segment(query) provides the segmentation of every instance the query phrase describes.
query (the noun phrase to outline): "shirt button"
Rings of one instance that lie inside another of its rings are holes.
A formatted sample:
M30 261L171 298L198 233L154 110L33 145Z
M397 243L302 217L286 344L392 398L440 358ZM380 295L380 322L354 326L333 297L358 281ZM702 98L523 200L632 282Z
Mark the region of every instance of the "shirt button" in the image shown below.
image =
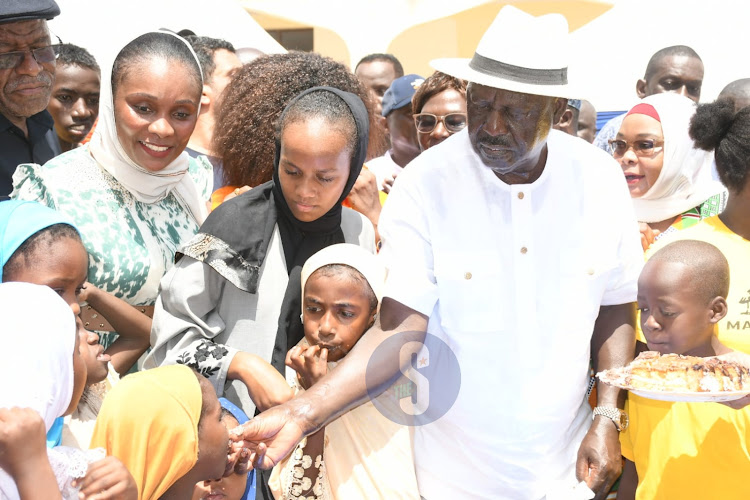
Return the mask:
M594 273L594 269L590 268L586 270L588 275L593 275Z
M524 194L523 192L519 192L518 195L517 195L519 199L524 199Z
M464 276L466 280L470 280L472 277L472 273L470 272L466 272Z
M528 250L526 247L522 247L521 250L520 250L522 254L526 254Z

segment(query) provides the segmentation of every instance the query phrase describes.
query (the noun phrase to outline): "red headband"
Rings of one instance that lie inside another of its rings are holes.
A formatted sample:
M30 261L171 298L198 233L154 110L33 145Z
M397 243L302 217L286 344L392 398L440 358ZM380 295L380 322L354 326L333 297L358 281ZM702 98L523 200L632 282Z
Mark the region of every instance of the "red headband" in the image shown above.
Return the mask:
M634 114L641 114L649 116L660 122L661 122L660 118L656 110L652 105L645 103L640 103L635 106L628 112L626 116Z

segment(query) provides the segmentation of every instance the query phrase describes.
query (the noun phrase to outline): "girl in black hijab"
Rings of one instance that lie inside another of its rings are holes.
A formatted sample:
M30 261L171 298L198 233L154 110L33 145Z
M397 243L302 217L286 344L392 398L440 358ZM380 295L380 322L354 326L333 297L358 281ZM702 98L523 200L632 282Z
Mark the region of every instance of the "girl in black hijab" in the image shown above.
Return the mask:
M375 252L375 239L373 227L363 215L341 206L360 173L365 157L368 140L368 114L360 98L353 94L329 87L315 87L301 93L287 105L277 124L275 166L272 180L220 205L208 218L194 239L181 250L182 258L161 282L161 294L157 300L151 339L153 348L144 366L148 368L165 364L181 363L194 367L212 382L218 394L241 406L247 414L253 414L256 405L262 410L289 396L289 390L281 375L287 350L302 339L300 287L300 270L307 258L326 246L344 242L357 244ZM277 371L263 368L270 362Z

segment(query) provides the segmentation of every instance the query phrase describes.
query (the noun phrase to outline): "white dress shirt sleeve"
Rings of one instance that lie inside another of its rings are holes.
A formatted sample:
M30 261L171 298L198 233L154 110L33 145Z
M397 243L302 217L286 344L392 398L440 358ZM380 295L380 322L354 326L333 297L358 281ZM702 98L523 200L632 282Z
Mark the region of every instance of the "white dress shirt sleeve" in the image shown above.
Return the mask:
M380 253L388 270L384 296L390 297L406 306L427 316L431 314L438 299L438 291L434 273L434 265L428 215L428 203L422 200L419 191L415 189L417 178L412 177L408 179L400 179L388 197L380 218L379 229L383 246ZM406 170L401 176L406 176Z
M601 305L606 306L635 302L637 297L637 282L644 263L644 257L640 239L640 234L629 194L625 188L613 193L613 204L624 208L616 213L616 220L611 221L612 226L618 231L619 241L617 253L617 267L610 276L603 296Z

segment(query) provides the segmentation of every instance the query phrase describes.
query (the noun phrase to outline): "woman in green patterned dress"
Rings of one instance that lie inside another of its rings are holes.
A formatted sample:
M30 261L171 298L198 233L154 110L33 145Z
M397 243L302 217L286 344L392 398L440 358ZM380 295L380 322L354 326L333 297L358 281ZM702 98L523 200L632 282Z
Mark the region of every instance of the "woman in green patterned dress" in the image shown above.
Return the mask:
M195 235L206 214L212 186L211 171L204 165L193 162L184 151L197 120L202 90L201 69L190 46L181 38L166 32L142 34L123 48L114 61L111 78L102 81L101 108L98 126L90 144L56 157L42 166L33 164L20 165L14 176L13 198L38 201L67 215L78 228L90 257L88 280L97 287L135 306L152 306L157 296L159 280L172 265L176 249ZM101 340L105 347L114 340L111 336Z

